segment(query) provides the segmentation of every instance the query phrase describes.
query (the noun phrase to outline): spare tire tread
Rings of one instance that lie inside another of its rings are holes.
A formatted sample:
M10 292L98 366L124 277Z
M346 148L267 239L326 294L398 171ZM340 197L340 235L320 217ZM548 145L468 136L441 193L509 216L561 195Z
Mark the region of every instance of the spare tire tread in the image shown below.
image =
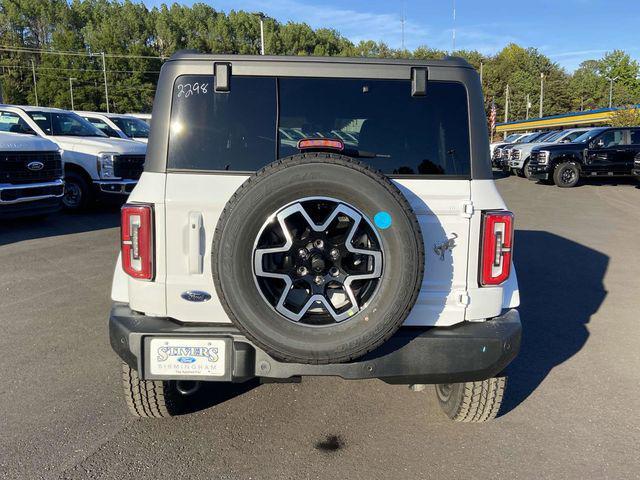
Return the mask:
M216 244L220 240L227 217L239 201L257 180L263 181L267 177L285 168L315 162L332 163L343 167L345 156L329 153L315 152L295 155L276 160L251 175L234 193L223 210L215 228L212 255L217 252ZM248 332L240 322L234 322L235 326L250 340L258 347L268 353L275 354L279 360L286 362L316 364L342 363L356 359L374 350L391 338L400 326L394 323L390 323L385 331L370 345L357 351L330 359L314 359L297 357L277 350L272 346L265 345ZM420 226L415 213L404 195L384 174L359 160L347 157L352 168L374 180L391 194L410 214L409 219L413 225L414 231L421 232ZM212 270L214 283L218 297L227 315L232 319L236 317L226 299L219 280L218 263L214 257L212 264ZM424 241L416 241L416 248L420 266L416 281L421 284L424 274ZM410 300L406 305L399 318L406 318L416 301L421 288L415 288Z

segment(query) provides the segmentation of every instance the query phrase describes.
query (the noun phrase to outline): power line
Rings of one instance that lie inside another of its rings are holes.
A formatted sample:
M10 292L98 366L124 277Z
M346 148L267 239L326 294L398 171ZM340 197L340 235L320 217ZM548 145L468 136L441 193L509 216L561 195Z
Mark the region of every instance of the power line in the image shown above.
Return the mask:
M39 49L28 47L15 47L2 45L0 47L0 51L5 51L19 53L28 53L32 54L36 53L43 54L75 56L97 57L102 55L101 53L64 51ZM104 53L105 57L112 58L132 58L155 59L164 60L167 58L163 56L142 55L122 54L108 53Z
M69 71L73 71L92 72L101 73L104 71L101 69L93 69L73 68L51 67L36 67L35 70L46 70ZM137 70L107 70L107 73L140 73L159 74L161 71ZM6 65L0 64L0 68L8 68L27 69L31 69L31 66L17 65Z

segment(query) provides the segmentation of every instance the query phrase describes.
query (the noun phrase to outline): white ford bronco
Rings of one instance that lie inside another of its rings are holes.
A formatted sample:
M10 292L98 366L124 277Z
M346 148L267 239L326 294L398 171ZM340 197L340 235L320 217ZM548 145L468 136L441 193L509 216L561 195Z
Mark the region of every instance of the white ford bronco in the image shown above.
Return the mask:
M282 57L220 56L182 52L163 64L156 95L145 169L122 212L121 251L114 274L109 325L111 346L123 361L124 394L132 414L142 417L164 417L188 412L202 390L202 382L297 381L303 376L325 375L353 379L375 378L420 389L432 383L446 415L457 421L485 421L497 416L505 386L504 370L520 347L519 293L512 263L513 215L507 210L492 180L486 120L479 77L466 61L454 58L436 61Z
M51 141L33 136L22 135L18 133L8 133L23 128L5 117L0 112L0 219L16 218L26 216L43 216L60 209L64 188L62 160L58 146Z
M146 145L132 140L110 138L90 123L73 112L55 108L28 106L0 105L0 115L20 126L20 131L16 126L16 133L35 135L51 140L60 147L64 164L65 190L62 204L67 210L75 211L87 208L95 198L112 199L116 200L126 198L135 186L142 172L145 159Z

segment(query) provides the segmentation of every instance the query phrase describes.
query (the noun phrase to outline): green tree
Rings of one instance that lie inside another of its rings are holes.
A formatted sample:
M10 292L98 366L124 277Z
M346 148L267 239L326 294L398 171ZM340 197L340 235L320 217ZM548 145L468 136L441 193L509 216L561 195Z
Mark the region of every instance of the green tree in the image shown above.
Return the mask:
M599 73L599 62L595 60L588 60L581 63L579 67L572 75L569 84L569 89L571 93L571 106L572 110L586 110L598 108L605 106L606 102L606 96L607 82Z
M640 74L640 65L626 53L620 50L615 50L606 54L603 58L598 61L598 73L603 77L607 77L611 79L616 79L614 85L614 105L622 105L640 102L640 81L638 77ZM605 79L609 88L609 81ZM607 100L608 98L608 89L607 91Z
M635 108L629 105L628 107L617 110L612 114L611 121L611 126L623 127L627 127L636 126L640 125L640 108Z

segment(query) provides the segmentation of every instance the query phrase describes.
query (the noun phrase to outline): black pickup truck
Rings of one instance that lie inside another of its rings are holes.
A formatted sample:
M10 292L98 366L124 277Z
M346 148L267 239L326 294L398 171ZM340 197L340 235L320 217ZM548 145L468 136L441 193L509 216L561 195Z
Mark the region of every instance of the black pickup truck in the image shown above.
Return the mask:
M640 152L638 152L635 157L632 172L632 173L640 182Z
M640 151L640 127L626 127L622 128L602 127L590 130L586 132L571 143L548 145L536 147L532 150L529 166L530 180L553 181L558 187L573 187L577 185L581 177L606 176L631 176L634 165L634 158Z

